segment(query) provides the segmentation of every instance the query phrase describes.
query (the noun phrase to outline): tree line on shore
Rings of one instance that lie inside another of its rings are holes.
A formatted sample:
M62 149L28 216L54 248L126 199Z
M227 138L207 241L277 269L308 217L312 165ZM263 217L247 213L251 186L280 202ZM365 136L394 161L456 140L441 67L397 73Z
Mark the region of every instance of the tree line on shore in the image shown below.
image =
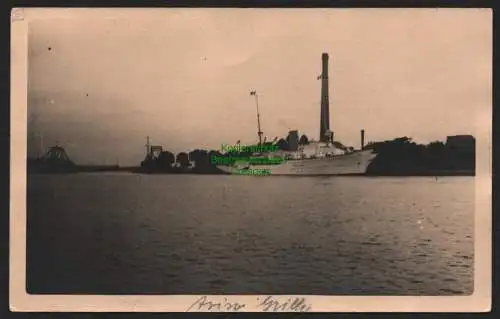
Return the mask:
M253 153L244 151L240 152L232 151L224 153L218 150L212 150L196 149L188 153L186 152L181 152L177 154L167 151L162 151L156 159L149 155L141 163L142 170L157 172L176 173L183 173L187 172L203 174L212 174L223 173L212 160L215 157L232 159L230 160L234 161L239 157L250 157ZM269 147L272 143L266 143Z
M473 142L463 146L458 146L438 141L432 142L426 145L414 143L410 137L401 137L388 141L369 143L364 149L372 149L377 155L368 168L367 173L374 175L422 175L437 173L447 173L451 174L462 173L473 174L475 170L475 142L471 136Z
M141 163L141 169L146 171L180 173L188 172L204 174L202 173L224 173L210 160L215 157L229 158L233 160L238 157L250 157L253 153L249 151L231 151L223 153L218 150L212 150L196 149L188 153L182 152L175 154L166 150L161 152L157 158L153 158L149 153ZM289 150L291 136L290 134L285 138L275 138L274 141L265 141L261 144L266 148L275 145L280 150ZM309 138L303 133L298 142L299 145L305 145L310 143ZM194 165L190 165L193 161ZM250 146L257 146L255 145L247 145Z
M408 137L400 137L392 140L368 143L363 149L372 149L377 155L368 167L367 174L374 175L420 175L433 174L441 172L447 172L452 175L458 172L468 172L468 176L475 171L475 142L472 146L456 147L438 141L427 144L417 144ZM215 156L222 157L247 157L253 155L249 152L229 152L224 154L216 150L196 149L188 153L183 151L175 155L168 151L161 152L155 160L149 155L141 164L141 170L158 172L179 173L187 172L205 174L213 174L222 173L210 159ZM263 143L267 145L277 145L280 150L288 150L288 143L286 139L281 139L277 141ZM303 134L298 145L310 144L310 140ZM337 141L337 147L352 151L352 147L346 147Z
M368 143L363 149L372 149L377 155L368 167L367 174L374 175L473 175L475 171L475 139L471 136L461 136L449 137L446 143L437 141L426 144L417 144L410 138L405 136L385 141ZM210 160L215 157L227 157L232 158L252 156L251 152L238 152L234 151L222 153L218 150L196 149L188 153L183 151L177 154L164 150L154 156L150 154L142 161L139 170L145 172L186 173L213 174L224 173ZM63 148L58 146L50 148L45 156L33 159L27 158L27 171L70 172L83 169L68 158ZM297 141L291 142L290 133L287 138L275 139L271 142L265 141L264 146L276 145L279 150L290 150L290 145L297 145ZM302 135L298 141L298 145L306 145L312 142L306 135ZM347 147L337 141L335 147L348 151L353 151L353 147ZM111 169L108 167L102 167L102 170ZM88 170L97 170L94 166Z

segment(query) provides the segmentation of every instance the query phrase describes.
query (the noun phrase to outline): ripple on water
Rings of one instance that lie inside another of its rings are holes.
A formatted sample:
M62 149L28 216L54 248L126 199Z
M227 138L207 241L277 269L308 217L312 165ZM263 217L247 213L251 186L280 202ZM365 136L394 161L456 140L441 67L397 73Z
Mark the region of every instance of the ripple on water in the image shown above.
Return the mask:
M99 280L109 293L116 292L140 293L144 291L169 294L205 292L244 293L262 293L267 292L305 294L313 291L319 294L357 293L390 294L458 294L472 290L474 198L474 179L449 179L449 183L430 183L420 178L396 178L367 179L332 178L318 189L320 193L310 191L319 180L312 178L294 179L278 178L265 181L214 176L147 176L130 178L124 175L96 176L79 175L62 177L45 176L30 185L28 207L28 260L35 260L39 266L34 267L28 263L28 283L37 283L30 291L69 290L74 280L79 280L80 292L93 293L96 269L102 270ZM81 202L82 189L88 189L85 205L75 207L74 202ZM56 269L66 269L63 279L54 269L54 260L60 261ZM51 246L50 259L33 252L43 251ZM103 254L114 251L120 255L103 260ZM80 242L85 254L71 246ZM58 199L52 201L50 193L58 193ZM102 231L92 232L98 222ZM453 199L458 197L465 199L457 204ZM140 241L138 249L130 248Z
M458 281L454 278L444 278L443 281L446 282L456 282Z
M439 292L446 294L454 294L452 295L458 294L462 294L465 292L462 290L447 288L442 288L438 290L441 291Z
M361 242L361 245L370 246L378 246L383 245L379 242L373 242L370 241L366 242Z

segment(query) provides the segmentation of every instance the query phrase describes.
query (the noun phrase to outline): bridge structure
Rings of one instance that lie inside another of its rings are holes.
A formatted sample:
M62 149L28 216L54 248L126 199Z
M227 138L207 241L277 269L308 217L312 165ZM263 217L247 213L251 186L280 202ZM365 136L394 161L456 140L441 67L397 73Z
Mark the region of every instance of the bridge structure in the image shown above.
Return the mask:
M44 160L52 162L58 161L56 162L64 162L73 164L73 162L69 157L66 152L64 148L58 145L54 146L49 147L49 149L42 158Z

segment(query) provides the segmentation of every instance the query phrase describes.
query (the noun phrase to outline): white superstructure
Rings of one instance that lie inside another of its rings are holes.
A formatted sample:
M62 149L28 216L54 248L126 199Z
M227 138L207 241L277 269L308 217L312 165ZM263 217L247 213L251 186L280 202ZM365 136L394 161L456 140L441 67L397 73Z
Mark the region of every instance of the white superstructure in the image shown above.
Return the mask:
M354 175L365 174L369 165L376 155L370 150L363 150L347 153L332 147L320 147L317 145L311 144L301 150L295 152L285 151L279 151L258 156L254 156L251 158L283 158L282 162L278 164L253 164L245 159L237 161L232 165L218 165L217 167L225 172L234 174L245 175L245 171L260 171L265 170L266 174L248 174L251 175L292 175L317 176ZM330 155L335 152L335 155Z

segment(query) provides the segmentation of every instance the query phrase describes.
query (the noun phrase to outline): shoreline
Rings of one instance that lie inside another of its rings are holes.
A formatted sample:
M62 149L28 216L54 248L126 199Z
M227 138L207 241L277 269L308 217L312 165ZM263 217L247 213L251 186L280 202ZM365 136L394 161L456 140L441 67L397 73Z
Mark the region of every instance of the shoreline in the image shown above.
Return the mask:
M56 175L63 174L98 173L129 173L145 175L208 175L212 176L216 175L227 176L231 175L240 176L271 177L351 177L370 177L374 178L381 177L459 177L464 176L475 177L476 175L475 171L436 171L413 173L363 173L341 174L280 174L262 175L238 174L209 172L194 172L186 171L182 172L168 171L150 171L144 170L139 167L122 167L118 168L106 169L101 168L93 170L88 168L80 170L78 168L74 171L68 172L58 172L28 171L27 175L44 174L52 174Z

